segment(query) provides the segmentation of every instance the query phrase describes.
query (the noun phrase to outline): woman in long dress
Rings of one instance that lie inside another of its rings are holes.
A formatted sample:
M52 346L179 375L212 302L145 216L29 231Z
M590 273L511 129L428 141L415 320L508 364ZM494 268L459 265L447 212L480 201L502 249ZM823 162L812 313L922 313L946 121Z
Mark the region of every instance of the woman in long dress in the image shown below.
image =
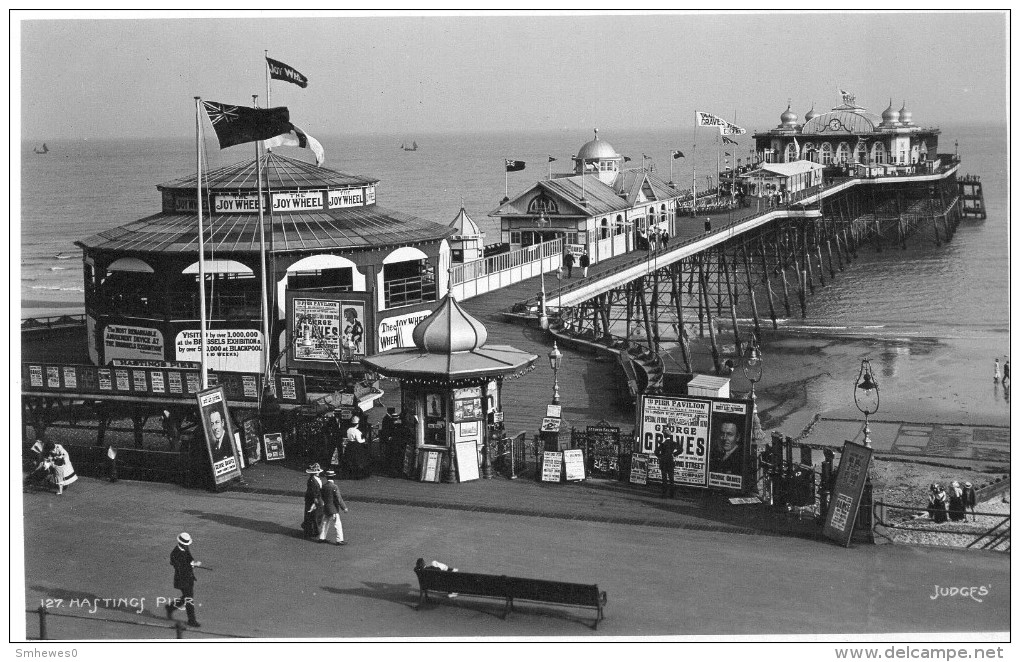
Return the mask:
M370 455L367 442L359 426L360 420L358 416L354 416L351 420L351 424L346 433L346 439L345 460L349 455L350 459L348 465L351 472L351 477L356 479L367 478L370 474Z

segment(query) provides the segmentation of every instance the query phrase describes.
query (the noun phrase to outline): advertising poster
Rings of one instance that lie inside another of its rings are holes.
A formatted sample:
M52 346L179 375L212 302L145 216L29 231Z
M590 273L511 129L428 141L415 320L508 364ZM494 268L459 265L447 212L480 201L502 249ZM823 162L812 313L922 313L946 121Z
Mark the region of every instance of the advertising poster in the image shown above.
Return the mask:
M261 367L263 335L261 331L253 329L214 329L205 332L208 370L234 372L259 372ZM175 339L176 357L177 361L201 361L201 333L198 329L179 332Z
M474 440L469 441L455 444L457 467L457 473L459 482L464 482L479 479L478 462L476 444Z
M708 471L710 400L702 399L660 397L642 397L639 419L640 453L653 456L659 444L669 437L676 442L677 449L674 476L676 484L703 486L707 485Z
M634 453L631 457L630 483L635 484L647 484L648 468L648 455L640 453Z
M368 340L366 333L366 305L364 299L301 296L289 291L288 331L295 340L292 346L292 356L295 361L323 364L331 364L335 361L346 363L355 363L365 357Z
M563 456L563 452L547 452L543 453L541 480L544 482L560 482L562 470Z
M568 481L580 481L585 479L584 455L582 449L573 449L563 451L565 467L565 479Z
M481 402L481 387L472 387L474 388L454 389L453 392L454 403L453 416L453 421L457 422L475 420L480 420L483 416Z
M836 479L823 529L823 535L844 545L849 546L858 511L860 507L873 450L848 441L844 445L841 455Z
M284 447L282 433L269 433L264 435L265 457L266 461L272 461L285 459Z
M108 363L115 359L164 359L164 341L162 333L157 329L111 324L105 327L103 331L103 352L104 360Z
M709 465L709 487L718 487L739 490L744 489L745 475L750 462L750 444L749 405L740 401L713 400L712 405L711 428L712 432Z
M215 484L219 485L241 475L237 460L237 450L234 445L234 434L222 386L196 393L199 406Z
M377 334L377 351L382 352L396 348L413 347L412 333L416 325L431 314L430 309L391 317L384 318L378 323Z

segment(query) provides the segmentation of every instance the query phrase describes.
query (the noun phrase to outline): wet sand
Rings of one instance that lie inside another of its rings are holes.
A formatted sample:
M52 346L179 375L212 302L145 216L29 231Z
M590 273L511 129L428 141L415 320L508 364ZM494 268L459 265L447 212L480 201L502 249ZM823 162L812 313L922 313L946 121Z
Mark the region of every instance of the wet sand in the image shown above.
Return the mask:
M773 331L769 329L762 334L763 378L756 386L759 414L765 431L778 430L797 439L818 418L864 421L854 402L854 389L863 357L869 357L879 386L880 406L872 421L1001 426L1009 426L1009 402L1003 385L993 383L994 350L1000 342L999 337L938 339L930 338L891 339L816 333ZM695 337L691 337L696 373L714 374L708 340ZM739 365L731 377L731 395L745 394L751 387ZM721 360L735 357L731 334L720 337ZM999 359L1003 362L1008 339L1002 338ZM667 370L680 370L679 363L667 358ZM670 353L678 358L678 350Z

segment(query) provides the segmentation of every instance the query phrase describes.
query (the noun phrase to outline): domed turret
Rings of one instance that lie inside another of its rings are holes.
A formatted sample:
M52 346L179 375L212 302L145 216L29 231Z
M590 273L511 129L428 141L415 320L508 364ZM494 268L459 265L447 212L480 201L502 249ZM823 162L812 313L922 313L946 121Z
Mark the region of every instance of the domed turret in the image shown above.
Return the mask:
M574 158L575 166L574 173L579 174L588 173L597 175L602 182L609 185L614 181L624 160L608 142L601 140L598 136L598 130L594 129L595 138L582 146Z
M791 104L788 104L787 110L781 114L781 120L782 126L787 128L796 126L798 115L792 111Z
M809 121L818 115L818 114L815 110L814 102L811 108L806 114L804 118L805 122Z
M912 112L907 109L904 101L902 106L899 112L899 121L904 125L908 125L912 124Z
M882 114L882 124L886 126L893 126L899 123L900 117L899 111L895 110L890 99L889 105L886 110Z
M412 339L416 347L426 352L440 354L450 354L454 352L472 351L484 345L487 339L487 331L482 323L462 309L451 295L447 295L436 309L416 326L412 334Z

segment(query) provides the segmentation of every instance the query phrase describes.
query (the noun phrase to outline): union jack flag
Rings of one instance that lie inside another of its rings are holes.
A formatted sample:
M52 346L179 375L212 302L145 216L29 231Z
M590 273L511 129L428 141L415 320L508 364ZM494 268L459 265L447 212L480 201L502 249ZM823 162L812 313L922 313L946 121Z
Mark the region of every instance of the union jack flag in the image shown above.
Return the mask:
M272 138L289 132L294 128L289 119L289 110L285 107L262 109L202 101L216 133L221 149L239 144Z

